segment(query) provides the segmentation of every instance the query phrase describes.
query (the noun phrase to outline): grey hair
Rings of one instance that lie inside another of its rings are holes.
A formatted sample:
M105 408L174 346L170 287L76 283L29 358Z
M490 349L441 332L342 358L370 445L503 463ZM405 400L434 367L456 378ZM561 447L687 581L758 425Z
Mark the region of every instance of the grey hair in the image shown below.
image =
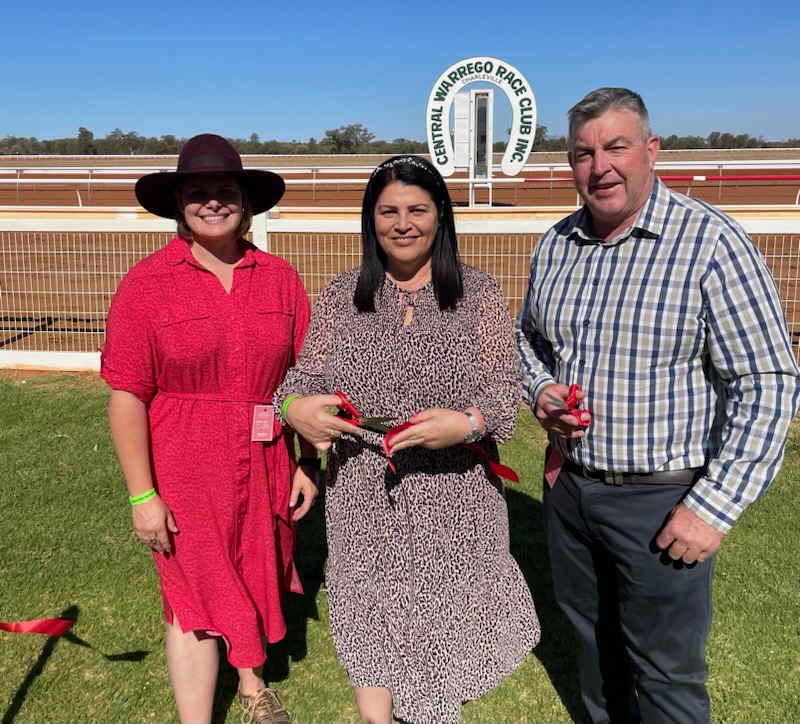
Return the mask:
M611 110L627 110L639 117L643 141L647 140L652 134L648 111L640 95L635 92L625 88L611 87L604 87L592 91L570 109L568 113L569 129L569 149L573 148L574 138L586 122L597 118Z

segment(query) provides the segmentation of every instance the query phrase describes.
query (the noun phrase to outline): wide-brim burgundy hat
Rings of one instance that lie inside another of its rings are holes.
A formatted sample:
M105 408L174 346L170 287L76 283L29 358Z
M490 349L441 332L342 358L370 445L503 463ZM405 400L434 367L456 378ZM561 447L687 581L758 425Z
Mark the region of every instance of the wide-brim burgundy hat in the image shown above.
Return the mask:
M140 178L135 185L135 193L139 202L147 211L165 218L175 218L176 203L175 192L188 177L199 174L212 173L228 173L240 182L251 204L253 216L273 207L285 193L285 182L281 176L265 170L243 169L240 155L226 139L214 134L200 134L189 139L182 148L178 159L176 171L151 173Z

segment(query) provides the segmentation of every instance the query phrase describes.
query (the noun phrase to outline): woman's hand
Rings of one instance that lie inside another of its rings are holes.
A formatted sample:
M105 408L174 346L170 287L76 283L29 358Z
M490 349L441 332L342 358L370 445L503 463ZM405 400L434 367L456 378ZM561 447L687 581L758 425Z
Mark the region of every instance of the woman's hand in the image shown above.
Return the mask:
M360 428L331 412L332 408L337 408L341 401L337 395L314 395L304 397L298 397L289 403L284 414L287 421L295 431L319 451L326 451L330 449L333 441L346 432L359 437L361 433Z
M298 465L294 475L289 505L291 509L296 507L299 499L302 495L302 504L293 511L292 520L297 521L304 517L309 511L313 505L318 495L318 488L316 482L318 471L312 468Z
M163 554L171 553L170 533L175 534L179 532L170 509L157 494L151 499L132 507L132 516L134 532L140 541L156 552Z
M439 449L462 443L470 433L472 428L469 418L461 411L439 408L431 408L416 413L409 421L413 424L393 436L390 454L403 449L415 446L419 446L431 449ZM483 415L475 408L468 408L478 419L480 429L484 428Z

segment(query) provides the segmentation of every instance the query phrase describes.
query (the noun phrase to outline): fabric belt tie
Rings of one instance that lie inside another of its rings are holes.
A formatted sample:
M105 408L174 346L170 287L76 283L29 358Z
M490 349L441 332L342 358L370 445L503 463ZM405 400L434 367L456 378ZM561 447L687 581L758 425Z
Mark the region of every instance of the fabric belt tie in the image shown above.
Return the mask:
M606 471L597 471L588 469L569 460L564 460L563 470L569 473L577 475L589 480L597 481L609 485L640 484L660 484L693 485L703 474L703 468L690 468L678 470L662 471L647 473L625 473Z
M174 392L159 390L157 394L161 396L180 400L199 401L228 402L239 403L262 404L272 404L272 399L264 397L242 394L223 393L179 392Z
M272 405L272 397L267 398L263 397L248 395L240 395L228 393L204 393L196 392L184 393L159 390L158 395L172 399L205 402L238 403L242 403L252 405ZM277 414L273 419L273 440L280 438L283 431L283 426Z

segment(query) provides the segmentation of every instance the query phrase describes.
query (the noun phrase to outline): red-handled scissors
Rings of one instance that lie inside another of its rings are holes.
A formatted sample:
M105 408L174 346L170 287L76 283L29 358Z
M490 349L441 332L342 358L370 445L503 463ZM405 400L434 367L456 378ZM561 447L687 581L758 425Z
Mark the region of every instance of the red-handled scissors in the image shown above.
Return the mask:
M339 415L344 419L359 427L373 430L385 434L391 428L387 423L392 419L388 416L372 417L362 418L360 413L347 396L342 391L335 391L333 394L337 396L341 401L339 406L340 410Z
M566 406L569 410L571 414L577 418L581 426L587 426L591 424L592 420L592 416L590 411L585 409L581 409L578 407L577 394L581 389L579 384L572 384L569 388L568 395L565 401Z

